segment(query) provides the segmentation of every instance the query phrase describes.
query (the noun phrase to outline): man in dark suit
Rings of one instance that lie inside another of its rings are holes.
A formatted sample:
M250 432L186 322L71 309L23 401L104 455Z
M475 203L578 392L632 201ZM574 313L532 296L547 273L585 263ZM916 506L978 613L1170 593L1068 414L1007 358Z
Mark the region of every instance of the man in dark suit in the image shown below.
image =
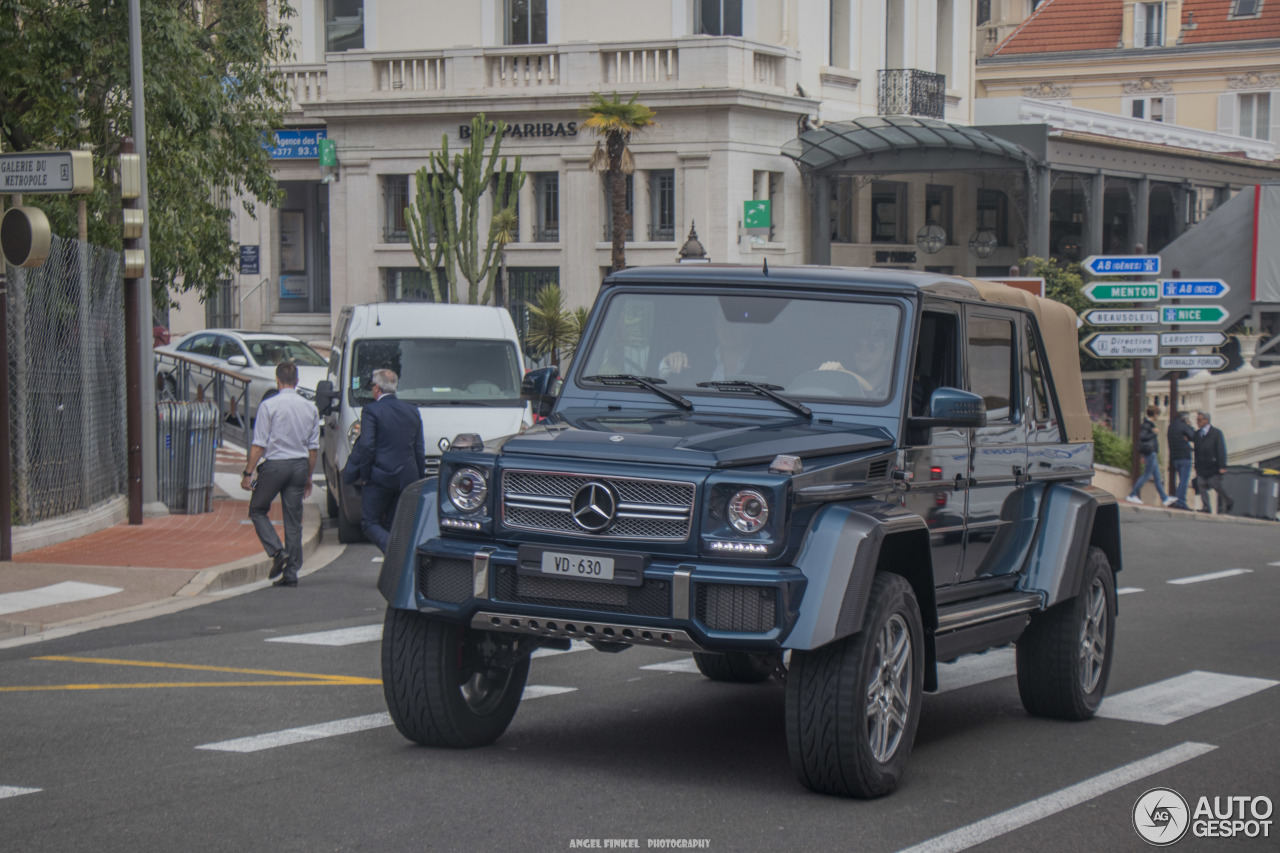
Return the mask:
M398 400L395 393L398 385L397 373L389 369L377 369L372 374L373 401L362 409L360 434L343 470L343 481L349 484L362 483L362 532L385 554L391 525L394 518L400 494L407 485L425 476L425 457L422 420L418 408Z
M1201 512L1211 513L1210 490L1218 492L1218 509L1220 514L1230 512L1234 503L1227 495L1223 487L1222 475L1227 471L1227 453L1223 433L1218 428L1211 426L1209 414L1202 411L1196 414L1197 429L1193 438L1196 476L1195 486L1203 504Z

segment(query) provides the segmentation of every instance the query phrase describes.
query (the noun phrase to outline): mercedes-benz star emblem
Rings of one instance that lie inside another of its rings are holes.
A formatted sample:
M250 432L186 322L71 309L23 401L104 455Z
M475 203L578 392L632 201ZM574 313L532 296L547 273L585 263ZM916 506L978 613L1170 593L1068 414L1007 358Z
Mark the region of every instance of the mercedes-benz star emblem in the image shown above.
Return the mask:
M599 532L607 528L613 520L617 507L617 500L612 490L605 484L595 481L587 483L577 490L571 503L572 518L579 527L590 532Z

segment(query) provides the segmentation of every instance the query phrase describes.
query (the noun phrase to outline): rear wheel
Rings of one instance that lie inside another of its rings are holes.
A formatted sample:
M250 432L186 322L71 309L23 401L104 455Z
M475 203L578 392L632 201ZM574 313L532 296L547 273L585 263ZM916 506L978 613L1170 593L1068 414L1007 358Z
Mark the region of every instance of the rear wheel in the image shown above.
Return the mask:
M530 655L513 635L481 631L435 620L416 611L388 609L383 630L382 661L384 696L393 722L404 737L421 745L459 748L489 745L504 733L518 709L530 667Z
M793 769L802 785L816 792L868 798L891 793L900 781L915 735L922 705L924 650L923 631L918 604L910 584L900 576L882 573L873 580L862 632L810 652L793 651L787 679L786 706L787 743Z
M338 539L341 544L352 544L364 541L362 529L359 521L349 522L344 507L339 500L334 502L337 507L336 517L338 524Z
M326 506L328 517L333 518L338 518L340 514L340 510L334 489L330 485L327 474L325 478L326 498Z
M1116 602L1114 576L1105 553L1100 548L1090 547L1080 593L1070 600L1062 602L1035 616L1017 643L1017 676L1020 696L1025 709L1032 715L1069 720L1085 720L1094 716L1104 696L1113 655Z
M736 652L717 654L695 652L693 656L700 672L707 678L714 681L742 683L758 683L766 680L773 674L774 668L773 661L765 655Z

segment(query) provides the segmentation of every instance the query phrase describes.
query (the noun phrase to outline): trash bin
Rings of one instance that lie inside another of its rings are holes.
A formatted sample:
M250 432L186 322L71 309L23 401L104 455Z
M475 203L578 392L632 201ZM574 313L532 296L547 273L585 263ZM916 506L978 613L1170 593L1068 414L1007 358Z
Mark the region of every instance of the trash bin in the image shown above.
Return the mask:
M1264 470L1259 477L1259 492L1261 513L1259 517L1274 521L1279 520L1280 512L1280 472L1276 472Z
M163 401L157 403L157 488L159 498L172 513L198 514L212 511L213 481L219 413L216 404L209 402L181 402Z
M1229 466L1222 477L1224 490L1233 503L1229 515L1258 518L1263 516L1260 482L1262 478L1259 469L1249 466Z

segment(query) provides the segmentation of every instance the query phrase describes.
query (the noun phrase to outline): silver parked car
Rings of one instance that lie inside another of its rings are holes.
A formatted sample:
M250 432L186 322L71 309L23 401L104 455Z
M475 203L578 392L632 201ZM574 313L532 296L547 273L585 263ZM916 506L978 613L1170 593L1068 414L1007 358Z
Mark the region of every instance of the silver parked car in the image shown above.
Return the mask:
M298 394L313 400L316 383L326 377L327 361L306 343L293 336L231 329L207 329L190 333L169 344L154 348L157 354L179 355L249 377L248 414L252 420L264 395L276 387L275 368L282 361L291 360L297 364L299 373ZM160 379L172 395L177 393L177 379L161 370Z

